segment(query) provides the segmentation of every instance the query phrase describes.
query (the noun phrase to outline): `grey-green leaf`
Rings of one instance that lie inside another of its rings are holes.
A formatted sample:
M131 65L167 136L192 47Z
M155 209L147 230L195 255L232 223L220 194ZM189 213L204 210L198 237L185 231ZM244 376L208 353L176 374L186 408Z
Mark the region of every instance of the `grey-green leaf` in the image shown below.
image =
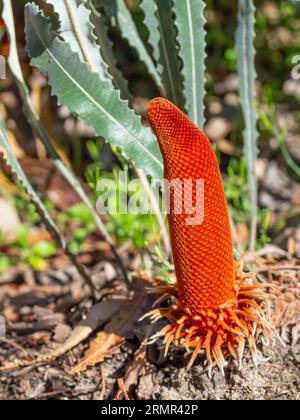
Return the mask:
M254 46L255 32L254 28L255 22L255 8L252 0L239 0L238 23L238 27L236 33L236 48L238 63L239 86L241 102L245 125L244 138L245 153L247 161L248 171L248 177L251 205L251 232L250 249L254 250L256 242L257 228L257 211L258 191L256 175L257 143L258 139L257 124L258 118L256 108L256 94L255 83L256 79L255 60L255 51Z
M96 0L96 5L103 7L113 19L112 23L115 23L120 31L121 35L125 38L131 47L136 50L140 60L145 64L149 73L153 78L159 87L161 84L161 79L156 67L141 38L137 29L131 13L125 4L124 0L110 0L109 2L106 0Z
M183 64L182 72L184 77L184 93L186 101L186 109L191 120L202 129L205 120L204 116L205 82L205 61L206 55L205 51L206 43L205 39L206 33L204 27L206 21L204 15L205 4L203 0L182 0L178 1L174 1L175 23L178 29L177 36L179 47L179 56Z
M112 78L113 83L116 89L120 90L122 99L131 99L131 95L128 86L128 82L125 78L122 73L117 66L117 61L113 49L113 44L108 34L108 26L104 15L97 10L94 5L92 0L88 0L88 6L91 11L91 20L95 28L95 33L97 37L98 41L101 46L101 54L104 60L108 66L108 71Z
M64 40L69 43L73 51L78 53L81 59L87 63L92 71L97 72L102 80L107 79L107 65L102 59L99 46L94 32L95 28L91 21L91 12L86 6L86 0L79 4L78 4L77 0L43 0L47 3L53 6L55 13L58 15L60 24L60 33Z
M149 34L148 41L153 51L153 56L156 62L158 63L160 55L159 51L160 35L159 29L158 27L159 25L157 17L157 6L156 1L142 0L140 6L140 7L144 14L144 23L148 30Z
M178 49L176 39L176 33L173 15L173 0L152 0L156 2L157 8L157 16L159 24L160 36L159 51L160 49L160 62L159 71L162 77L162 81L165 89L167 98L177 105L179 108L183 109L184 107L183 87L181 71L181 63L178 57Z
M90 72L86 64L80 61L78 54L73 52L68 44L52 37L45 37L45 27L50 25L49 19L45 18L37 6L33 4L27 4L25 11L26 25L27 49L32 59L32 63L48 76L52 89L53 94L57 96L59 103L68 106L69 110L95 129L96 134L103 137L109 142L121 149L125 157L134 161L137 167L144 170L146 174L158 179L162 177L163 169L162 159L157 142L151 131L142 127L140 119L128 106L127 102L121 100L118 92L112 88L110 82L101 80L97 74ZM43 51L40 55L41 47L43 45Z

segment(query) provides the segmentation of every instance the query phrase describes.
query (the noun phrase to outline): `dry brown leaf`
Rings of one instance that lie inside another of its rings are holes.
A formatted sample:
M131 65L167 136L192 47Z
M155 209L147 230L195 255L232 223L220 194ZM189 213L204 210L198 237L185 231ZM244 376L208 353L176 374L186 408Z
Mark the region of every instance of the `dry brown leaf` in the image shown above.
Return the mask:
M139 318L148 310L150 305L148 300L149 296L145 290L146 282L137 280L132 283L131 288L135 295L131 301L123 301L117 313L111 319L109 323L105 326L104 331L100 332L95 339L91 343L89 348L84 357L69 373L73 374L81 372L87 369L87 367L100 363L107 357L112 357L124 342L126 338L133 336L133 331L138 334Z
M71 375L83 372L89 367L103 362L105 358L110 358L120 350L120 346L124 343L125 339L113 333L108 333L102 330L91 343L89 348L85 354L84 358L74 367L69 371Z

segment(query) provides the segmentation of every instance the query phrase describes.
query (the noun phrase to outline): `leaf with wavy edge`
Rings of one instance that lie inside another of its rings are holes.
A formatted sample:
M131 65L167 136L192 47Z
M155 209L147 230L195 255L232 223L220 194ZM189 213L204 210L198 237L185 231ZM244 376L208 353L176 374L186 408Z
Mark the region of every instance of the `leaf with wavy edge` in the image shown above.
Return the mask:
M179 108L183 109L184 107L183 87L181 71L181 64L178 55L178 47L176 41L176 33L173 15L173 0L152 0L156 2L157 8L157 17L159 25L160 35L159 49L160 51L160 60L159 71L161 75L167 98L177 105Z
M206 33L204 27L206 21L204 14L205 4L203 0L181 0L173 2L173 8L175 15L175 24L178 28L177 39L179 46L179 55L183 64L182 73L184 77L184 93L186 101L186 108L190 118L198 127L202 128L205 120L204 116L205 80L205 60L206 56L205 49L206 45L205 38Z
M97 39L94 32L95 28L91 21L91 11L86 7L87 3L86 0L78 5L77 0L43 0L48 4L53 6L54 12L58 15L60 24L60 30L59 32L64 40L70 44L72 50L78 53L81 59L87 63L92 72L97 72L102 80L107 79L107 66L103 59L102 59L100 46L97 43Z
M96 0L95 3L97 6L104 7L108 15L112 16L112 23L115 23L124 39L126 39L130 46L136 51L138 55L140 60L145 64L149 73L157 84L159 87L161 84L161 78L152 59L147 50L141 38L131 14L124 1L125 0Z
M157 6L155 1L141 0L140 7L144 14L144 23L148 30L149 34L148 41L151 46L153 50L153 56L157 63L159 62L160 52L159 54L160 33L158 28L159 24L156 14L157 14Z
M257 225L257 213L258 191L256 175L257 142L258 138L257 123L258 119L255 102L256 96L255 81L257 77L255 67L255 52L254 45L255 33L254 29L255 21L255 8L252 0L239 0L238 23L236 34L236 48L238 63L239 86L242 109L244 117L245 130L244 133L244 141L245 153L247 161L249 190L251 203L251 230L250 249L254 250L256 245Z
M108 66L108 72L112 79L113 84L116 89L120 90L122 99L131 99L132 95L130 94L128 86L128 82L125 78L122 73L119 69L117 65L117 61L113 49L113 43L110 38L108 34L109 27L106 21L106 18L103 13L99 12L95 7L92 0L89 0L87 4L92 13L91 14L91 20L95 28L95 33L97 37L98 41L101 46L101 53L104 60Z
M25 10L27 47L28 52L32 59L31 63L37 67L48 76L52 89L53 94L57 97L60 104L68 105L69 110L95 129L96 134L103 137L115 146L119 147L126 158L133 160L138 168L143 169L145 173L157 179L161 179L163 172L162 159L157 142L150 130L143 128L140 119L128 106L126 102L121 100L118 91L112 89L110 81L101 81L98 75L89 71L86 64L80 61L78 54L72 52L70 46L66 43L52 37L49 19L44 17L39 8L33 4L27 4Z

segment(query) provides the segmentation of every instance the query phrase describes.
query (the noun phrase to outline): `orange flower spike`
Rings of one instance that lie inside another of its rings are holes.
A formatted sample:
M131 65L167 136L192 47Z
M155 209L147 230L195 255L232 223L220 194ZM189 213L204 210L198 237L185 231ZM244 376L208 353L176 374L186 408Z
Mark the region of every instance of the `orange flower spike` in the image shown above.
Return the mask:
M179 201L183 210L179 212L174 190L171 189L169 223L174 262L177 280L178 298L174 297L174 286L170 286L169 296L173 298L173 305L168 310L168 317L177 319L177 328L170 330L167 341L169 345L172 339L176 344L180 340L186 348L195 347L191 362L193 363L197 354L201 349L205 350L210 366L215 362L222 371L225 363L224 356L237 353L240 360L247 341L255 358L256 348L254 337L257 329L267 335L273 331L265 317L263 308L266 294L257 282L250 287L243 283L244 278L234 259L229 214L220 171L215 153L208 139L203 132L190 121L175 105L163 98L153 99L148 108L148 115L151 126L158 140L164 161L165 179L169 181L180 180L183 193ZM204 204L203 219L196 219L192 225L191 220L196 217L198 205L197 180L204 182ZM156 321L164 316L166 309L162 308L152 312L152 319ZM192 180L192 202L187 206L185 193L191 192L191 185L184 184L184 180ZM158 339L162 334L158 333L152 340Z
M172 104L164 99L157 99L152 101L148 109L148 114L151 125L158 139L165 164L165 178L170 181L177 179L203 180L205 193L204 200L204 219L202 224L196 225L187 224L186 219L191 217L191 214L176 215L173 211L171 201L171 212L169 220L174 260L181 299L186 303L195 315L201 309L214 309L225 302L234 299L234 282L236 269L235 265L228 210L220 172L216 156L208 139L187 117ZM196 200L196 188L193 188L193 204Z

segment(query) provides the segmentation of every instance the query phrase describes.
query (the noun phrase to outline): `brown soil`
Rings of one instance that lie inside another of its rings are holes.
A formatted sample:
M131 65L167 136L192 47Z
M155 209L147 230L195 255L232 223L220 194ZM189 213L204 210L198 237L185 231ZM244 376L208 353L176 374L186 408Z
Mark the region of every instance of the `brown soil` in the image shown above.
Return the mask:
M292 348L288 346L284 348L279 345L273 348L264 348L264 353L268 360L262 361L257 369L253 365L252 360L247 355L240 371L234 362L230 362L225 371L225 377L215 368L212 373L212 378L209 378L207 371L200 364L188 371L184 367L178 368L169 364L160 370L153 366L149 366L149 372L141 378L137 391L138 398L143 399L174 400L279 400L300 400L300 344Z
M254 367L251 358L246 354L242 368L238 369L237 365L232 360L225 370L225 378L221 374L217 368L213 369L211 379L201 360L189 371L183 366L184 358L181 354L173 353L174 359L166 361L162 364L151 364L148 358L144 374L140 377L138 386L133 391L134 398L144 400L300 400L300 344L294 347L277 345L273 348L264 347L264 353L267 360L261 361L258 368ZM120 353L111 360L107 360L101 367L94 367L79 375L71 376L65 372L77 357L79 357L83 346L79 346L73 353L63 357L59 362L55 362L49 365L21 369L0 378L0 399L72 399L90 400L111 399L117 394L116 378L122 378L133 358L133 346L126 344ZM103 394L103 380L106 390ZM175 366L181 363L181 367Z

